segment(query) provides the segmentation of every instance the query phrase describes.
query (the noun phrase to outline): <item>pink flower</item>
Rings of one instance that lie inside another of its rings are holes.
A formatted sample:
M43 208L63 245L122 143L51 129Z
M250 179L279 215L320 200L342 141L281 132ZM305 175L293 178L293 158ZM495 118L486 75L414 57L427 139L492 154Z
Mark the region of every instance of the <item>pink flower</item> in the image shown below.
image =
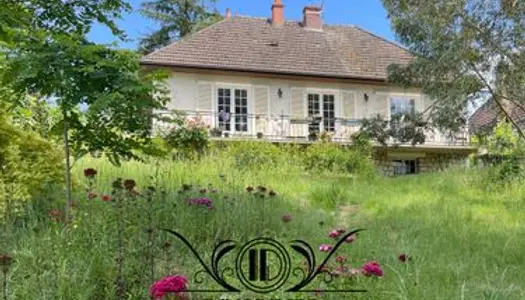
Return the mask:
M170 293L174 293L178 299L185 299L183 294L187 287L187 279L183 276L168 276L156 282L151 286L150 291L151 296L156 299L160 299L164 297Z
M405 263L406 262L410 261L411 257L410 257L406 254L400 254L398 257L398 258L400 261Z
M292 220L292 216L290 214L286 214L282 216L281 219L284 223L287 223L291 221Z
M354 234L346 238L345 242L348 243L353 243L355 241L356 237L356 235Z
M345 229L335 229L337 230L333 230L329 233L329 237L336 239L346 231Z
M323 244L319 246L319 250L322 252L328 252L332 250L333 248L333 246L329 244Z
M383 271L380 266L376 261L372 261L367 263L362 266L362 271L364 275L369 277L372 276L382 277L383 275Z

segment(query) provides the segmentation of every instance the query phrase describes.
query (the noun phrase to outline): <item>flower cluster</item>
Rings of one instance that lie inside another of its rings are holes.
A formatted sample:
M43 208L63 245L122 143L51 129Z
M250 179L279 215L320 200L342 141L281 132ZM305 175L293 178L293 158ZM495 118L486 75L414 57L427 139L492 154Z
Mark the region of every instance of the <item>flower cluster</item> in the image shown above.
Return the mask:
M193 205L201 207L205 207L209 209L210 210L214 210L215 208L213 204L213 200L212 200L209 198L192 198L194 199L189 198L185 200L188 205Z
M382 277L383 275L383 271L379 264L375 261L370 261L372 262L365 263L362 267L361 269L363 274L368 277L374 276L378 277Z
M168 276L156 282L151 286L150 291L150 295L155 299L161 299L169 294L175 294L178 299L186 299L186 296L184 294L187 288L187 279L183 276Z
M261 198L265 198L267 194L270 197L276 197L278 193L264 186L259 186L255 187L249 186L245 189L248 193L252 193L253 195ZM252 192L256 191L255 192L255 193Z

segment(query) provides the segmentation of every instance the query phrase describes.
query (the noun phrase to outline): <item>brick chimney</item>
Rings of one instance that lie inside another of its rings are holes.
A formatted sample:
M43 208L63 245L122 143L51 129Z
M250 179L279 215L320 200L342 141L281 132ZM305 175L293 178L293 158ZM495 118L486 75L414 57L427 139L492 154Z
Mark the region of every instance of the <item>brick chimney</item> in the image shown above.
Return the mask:
M230 19L231 17L231 12L230 8L227 8L226 10L225 17L226 19Z
M281 1L282 0L274 0L274 2L272 6L272 25L277 26L283 25L284 23L284 6Z
M310 29L322 31L323 29L322 19L321 16L322 8L317 6L306 6L303 11L304 16L303 25L305 28Z

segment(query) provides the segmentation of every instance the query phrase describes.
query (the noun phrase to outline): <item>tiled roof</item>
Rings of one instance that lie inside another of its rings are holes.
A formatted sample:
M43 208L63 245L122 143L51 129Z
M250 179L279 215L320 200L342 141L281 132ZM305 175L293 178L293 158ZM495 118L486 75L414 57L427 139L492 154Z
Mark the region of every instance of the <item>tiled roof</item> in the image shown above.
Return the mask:
M311 30L302 26L300 22L287 22L282 26L272 26L268 19L248 17L231 17L152 53L142 58L142 64L155 65L245 71L341 78L353 78L379 80L386 80L388 66L393 63L406 64L412 59L412 55L405 49L393 43L355 26L335 26L325 25L322 31Z
M490 99L473 114L469 119L469 132L474 133L486 132L493 129L496 125L499 120L505 116L501 109L496 105L492 99ZM511 103L507 103L505 110L510 113L510 117L514 122L519 123L523 123L525 120L525 110Z

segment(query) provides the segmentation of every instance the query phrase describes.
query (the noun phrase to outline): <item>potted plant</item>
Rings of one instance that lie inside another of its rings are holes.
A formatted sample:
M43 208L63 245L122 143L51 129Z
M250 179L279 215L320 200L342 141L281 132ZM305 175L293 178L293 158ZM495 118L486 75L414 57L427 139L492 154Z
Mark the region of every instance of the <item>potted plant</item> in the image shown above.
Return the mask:
M258 139L262 139L264 135L263 134L262 132L257 132L257 137Z

